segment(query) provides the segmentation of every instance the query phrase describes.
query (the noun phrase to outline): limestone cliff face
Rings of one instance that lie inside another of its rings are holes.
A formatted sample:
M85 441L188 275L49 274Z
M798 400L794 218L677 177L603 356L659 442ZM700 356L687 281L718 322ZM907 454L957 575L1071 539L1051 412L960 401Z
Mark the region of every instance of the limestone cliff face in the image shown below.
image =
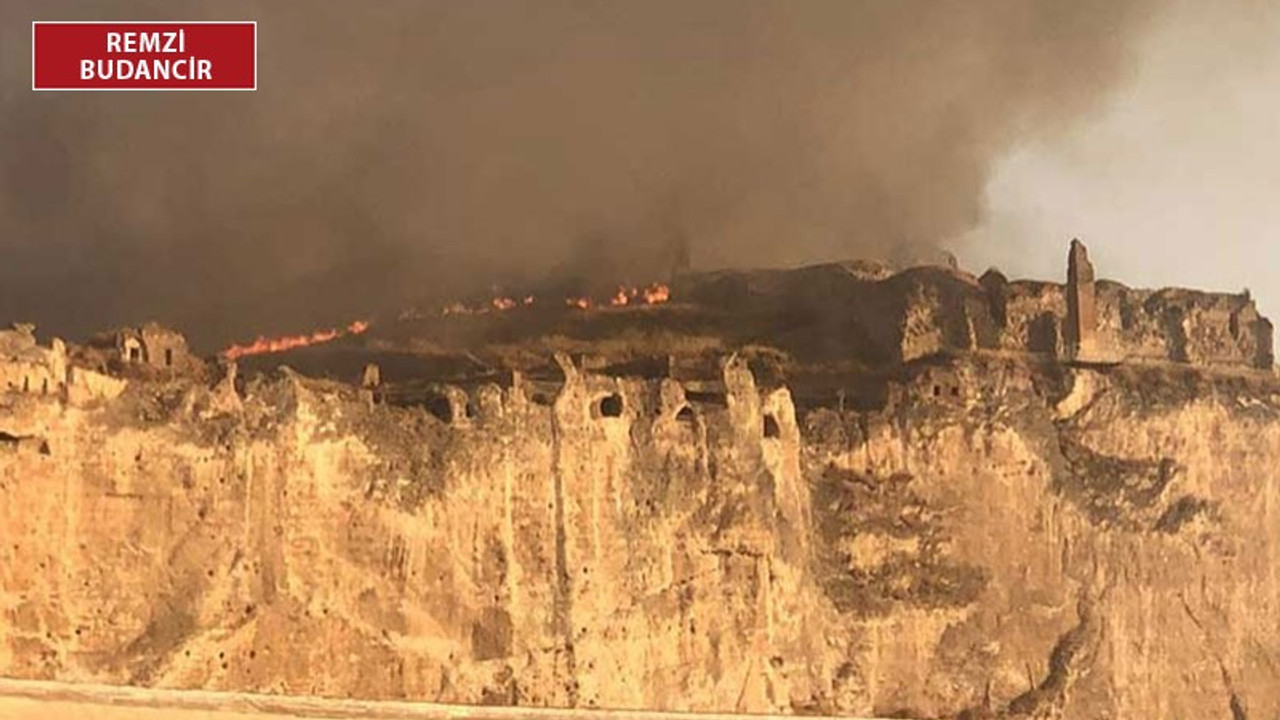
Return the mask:
M1069 370L989 357L915 363L894 385L882 410L796 409L786 388L762 388L739 361L725 364L722 395L686 395L680 384L587 375L562 358L565 384L548 405L520 387L482 386L451 425L423 411L372 405L355 390L285 374L249 389L242 403L218 402L199 386L134 383L117 399L82 408L47 397L6 394L0 404L0 673L22 677L350 696L534 705L877 714L908 717L1058 716L1072 718L1275 717L1280 711L1280 500L1273 468L1280 466L1280 403L1270 377L1152 368Z

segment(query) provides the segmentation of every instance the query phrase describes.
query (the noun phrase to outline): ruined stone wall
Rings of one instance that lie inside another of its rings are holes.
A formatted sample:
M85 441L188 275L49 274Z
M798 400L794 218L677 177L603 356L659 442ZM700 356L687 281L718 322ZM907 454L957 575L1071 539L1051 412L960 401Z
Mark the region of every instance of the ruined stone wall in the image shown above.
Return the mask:
M251 388L239 409L202 418L200 388L133 383L114 401L79 408L36 396L11 396L0 409L0 434L44 442L48 452L0 452L0 673L21 677L439 701L942 717L984 707L1027 714L1061 711L1063 717L1226 717L1236 705L1261 718L1280 713L1274 628L1280 620L1280 493L1269 469L1280 461L1280 414L1270 382L1145 367L1043 374L1012 360L973 359L915 367L883 410L860 413L817 410L797 418L787 388L761 389L740 362L725 367L723 401L690 402L679 384L587 375L562 358L565 384L550 406L530 402L521 386L481 386L469 398L476 412L446 425L425 411L372 405L354 389L286 376Z
M68 364L66 347L60 339L53 339L48 348L40 347L37 343L31 326L20 326L12 330L0 331L0 392L34 393L44 395L61 393L65 385Z
M123 393L127 385L127 381L104 374L78 367L72 367L68 370L66 390L66 398L68 403L72 405L85 405L100 401L113 400Z
M65 377L59 375L45 362L22 360L0 360L0 390L11 392L33 393L40 394L58 393L65 381Z
M1088 351L1078 359L1103 362L1172 362L1202 366L1268 369L1273 365L1272 324L1258 313L1255 302L1249 296L1176 289L1150 290L1130 288L1111 281L1097 281L1093 298L1094 331ZM983 324L969 321L979 332L958 342L936 342L931 345L946 350L992 349L1074 359L1079 351L1071 345L1066 285L1032 281L1007 281L995 273L987 273L980 282L984 296L981 309L975 311L972 296L967 303L934 303L934 307L916 311L914 325L931 328L934 336L942 338L940 317L964 313L970 318L989 318L995 327L994 342L987 341L980 331ZM922 328L913 334L917 337L931 337ZM905 342L903 356L915 357L926 353L908 353ZM937 293L921 292L920 297L937 297ZM904 324L911 328L913 315Z
M1102 335L1128 358L1154 360L1169 360L1200 365L1226 365L1246 367L1271 367L1270 322L1260 316L1252 299L1247 296L1173 289L1155 291L1131 289L1112 283L1100 285L1099 328Z
M887 368L939 353L987 350L1102 364L1128 361L1184 363L1205 366L1268 369L1272 366L1272 324L1260 315L1249 296L1176 289L1153 290L1133 289L1107 280L1096 280L1083 245L1073 244L1079 291L1073 295L1069 284L1008 279L994 269L977 278L954 268L927 266L911 268L889 275L864 273L849 265L829 264L789 271L713 275L677 287L678 296L723 324L715 328L718 337L731 338L743 327L742 343L756 343L768 337L783 351L802 361L818 364L853 363L870 368ZM1078 309L1076 327L1072 327L1072 296Z
M1027 352L1059 356L1063 351L1063 325L1066 319L1066 299L1063 286L1055 283L1028 281L1015 281L1004 286L1000 294L1001 316L998 349L1008 351Z
M154 323L149 323L139 328L137 333L142 345L143 353L143 361L155 368L179 371L193 369L200 363L190 355L185 338L182 334Z

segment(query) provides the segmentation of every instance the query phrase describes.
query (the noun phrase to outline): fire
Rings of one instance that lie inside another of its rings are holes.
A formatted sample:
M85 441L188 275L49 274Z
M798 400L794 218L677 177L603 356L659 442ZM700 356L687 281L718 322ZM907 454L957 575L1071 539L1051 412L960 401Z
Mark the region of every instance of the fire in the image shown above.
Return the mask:
M222 351L221 355L231 360L253 355L275 353L329 342L346 335L357 335L365 332L369 326L368 322L361 320L352 322L343 329L332 329L320 330L307 334L268 338L261 336L248 345L233 345Z
M620 307L635 304L654 305L668 302L670 298L670 287L660 283L653 283L647 286L620 286L616 292L609 300L609 304L614 307Z
M621 307L631 305L653 305L665 303L670 300L670 287L660 283L652 283L646 286L619 286L616 292L605 301L598 302L587 296L572 296L564 298L563 302L566 307L587 310L598 306ZM536 304L537 298L531 294L520 299L508 296L495 296L485 304L469 305L461 303L453 303L440 309L440 316L462 315L481 315L496 312L505 312L521 307L528 307ZM417 313L402 313L402 319L417 319Z
M642 290L642 296L645 303L650 305L667 303L670 299L670 289L668 285L656 283L650 285Z

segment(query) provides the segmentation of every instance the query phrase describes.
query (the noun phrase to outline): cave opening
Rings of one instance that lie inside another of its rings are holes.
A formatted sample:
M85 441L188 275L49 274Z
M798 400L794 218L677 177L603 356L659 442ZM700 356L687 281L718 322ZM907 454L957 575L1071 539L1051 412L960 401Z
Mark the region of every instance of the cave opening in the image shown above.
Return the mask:
M765 415L763 421L763 434L766 439L775 439L780 437L780 427L774 415L770 413Z

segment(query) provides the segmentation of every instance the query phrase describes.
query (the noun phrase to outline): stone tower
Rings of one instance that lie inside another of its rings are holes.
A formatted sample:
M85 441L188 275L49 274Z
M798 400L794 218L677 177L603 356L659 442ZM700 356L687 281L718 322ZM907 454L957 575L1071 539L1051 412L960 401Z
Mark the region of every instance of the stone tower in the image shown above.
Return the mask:
M1098 359L1097 325L1095 300L1094 269L1088 258L1087 248L1077 239L1072 239L1068 256L1067 289L1066 356L1068 360L1088 362Z

